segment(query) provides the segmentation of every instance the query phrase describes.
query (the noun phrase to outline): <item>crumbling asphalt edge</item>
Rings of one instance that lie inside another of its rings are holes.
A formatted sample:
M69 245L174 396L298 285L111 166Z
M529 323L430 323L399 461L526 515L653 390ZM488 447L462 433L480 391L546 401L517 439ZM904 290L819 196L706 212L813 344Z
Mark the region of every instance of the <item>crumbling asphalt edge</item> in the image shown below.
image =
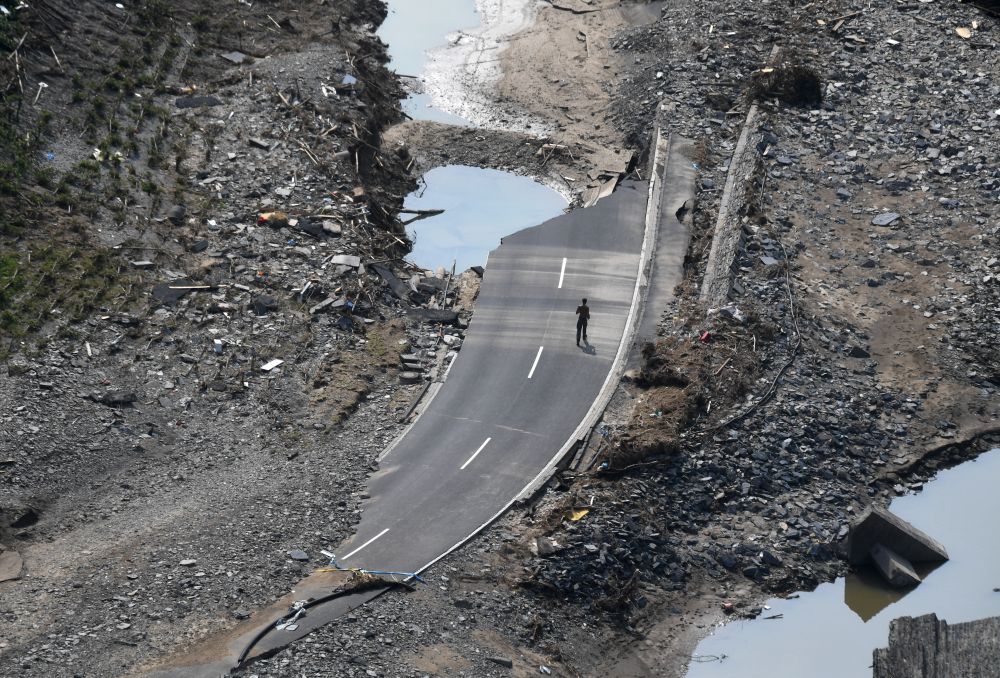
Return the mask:
M667 158L659 159L664 147L669 147L669 136L665 141L658 126L656 134L657 141L652 161L644 238L638 266L638 275L633 294L633 300L626 322L626 329L611 368L602 388L590 409L573 434L537 476L523 490L480 526L431 561L415 570L415 574L421 573L466 544L518 502L529 498L548 482L555 470L568 454L572 452L587 430L593 427L609 402L623 371L629 346L637 326L642 298L641 294L645 288L648 269L654 251L657 232L658 193L654 205L654 192L658 187L655 168L666 167Z

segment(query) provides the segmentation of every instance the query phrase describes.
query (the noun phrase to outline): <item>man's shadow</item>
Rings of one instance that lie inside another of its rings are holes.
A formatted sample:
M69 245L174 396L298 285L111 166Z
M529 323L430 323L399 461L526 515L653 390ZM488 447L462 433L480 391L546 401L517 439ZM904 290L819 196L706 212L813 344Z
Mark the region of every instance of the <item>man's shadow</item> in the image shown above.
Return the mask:
M583 352L590 355L596 355L597 352L595 347L591 344L584 338L583 343L580 347Z

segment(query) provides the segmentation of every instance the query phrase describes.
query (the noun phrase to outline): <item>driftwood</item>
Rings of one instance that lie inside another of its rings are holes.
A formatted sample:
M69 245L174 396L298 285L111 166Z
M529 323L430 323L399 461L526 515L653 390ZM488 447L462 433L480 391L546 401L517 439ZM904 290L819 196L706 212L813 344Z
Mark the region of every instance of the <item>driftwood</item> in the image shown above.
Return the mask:
M444 209L419 210L403 209L400 213L413 214L417 216L401 222L402 227L417 221L444 213Z

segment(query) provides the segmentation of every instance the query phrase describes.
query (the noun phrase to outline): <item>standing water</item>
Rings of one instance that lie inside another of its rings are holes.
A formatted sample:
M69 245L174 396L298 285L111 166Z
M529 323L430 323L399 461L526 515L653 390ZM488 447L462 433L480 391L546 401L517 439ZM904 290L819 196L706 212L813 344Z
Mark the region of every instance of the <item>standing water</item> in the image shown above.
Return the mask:
M453 260L460 271L474 265L485 265L488 253L499 244L501 238L523 228L535 225L560 214L568 204L560 194L529 178L490 169L454 165L432 169L423 177L421 187L406 199L404 208L425 210L444 209L444 214L417 221L407 230L415 243L411 259L424 268L451 267ZM377 34L389 45L390 65L399 75L418 77L425 70L427 50L444 44L449 33L479 25L475 0L388 0L389 14ZM415 92L403 104L404 111L414 119L469 126L469 121L432 106L429 95Z
M963 465L940 473L921 493L895 499L890 510L946 546L951 560L925 575L924 582L908 592L885 590L873 574L850 575L791 600L773 599L766 604L771 608L755 621L729 623L699 644L688 670L687 678L870 678L873 649L887 646L889 622L895 618L933 613L950 624L1000 615L1000 572L995 565L1000 555L1000 528L995 517L1000 513L1000 494L994 490L1000 473L1000 449L994 449Z
M561 195L542 185L527 178L495 170L453 165L433 169L423 176L424 187L408 196L404 205L408 210L443 209L443 214L416 223L410 232L414 245L411 257L425 267L437 261L443 266L455 260L458 272L474 265L485 266L488 252L499 244L502 237L527 227L533 226L561 213L567 204Z
M474 0L388 0L388 16L376 33L389 46L390 60L389 67L402 77L418 79L425 68L428 50L443 43L447 34L461 28L476 26L479 22ZM431 106L430 96L422 92L413 92L403 103L403 111L412 118L467 126L469 121Z

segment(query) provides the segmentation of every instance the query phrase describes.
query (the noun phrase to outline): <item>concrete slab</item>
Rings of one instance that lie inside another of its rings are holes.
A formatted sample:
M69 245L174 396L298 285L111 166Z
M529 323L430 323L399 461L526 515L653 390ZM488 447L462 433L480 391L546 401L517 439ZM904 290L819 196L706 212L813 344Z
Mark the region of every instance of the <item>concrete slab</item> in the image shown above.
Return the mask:
M23 566L23 561L20 555L15 551L5 551L0 554L0 582L19 579Z
M899 517L880 507L872 506L861 517L854 526L848 539L847 549L848 561L852 564L859 564L868 561L872 548L877 544L882 544L912 563L948 561L948 555L944 546Z
M915 571L912 564L907 560L890 549L880 544L876 544L870 551L870 556L875 566L889 584L895 588L905 588L914 586L921 583L922 579Z

